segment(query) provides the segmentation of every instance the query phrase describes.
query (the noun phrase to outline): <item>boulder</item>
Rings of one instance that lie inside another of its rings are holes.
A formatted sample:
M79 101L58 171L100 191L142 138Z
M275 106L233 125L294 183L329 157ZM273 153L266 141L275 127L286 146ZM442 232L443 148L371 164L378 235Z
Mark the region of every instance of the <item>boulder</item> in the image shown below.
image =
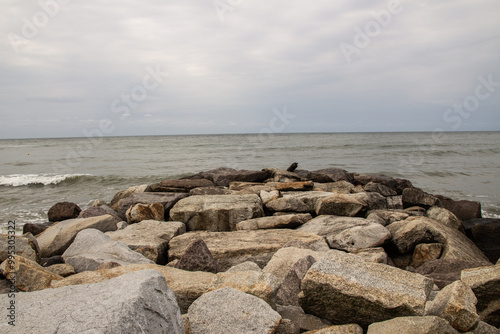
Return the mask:
M500 239L500 219L496 218L479 218L475 219L471 219L463 222L463 226L467 235L489 259L492 263L496 263L500 258L500 243L498 242Z
M481 320L490 324L496 327L500 327L500 266L491 266L485 267L462 270L461 279L465 284L471 288L478 300L476 307Z
M443 244L439 243L431 243L427 244L420 244L416 245L413 254L412 261L410 265L414 268L417 268L424 264L425 262L436 259L439 259L442 253L443 249Z
M279 198L280 196L280 195L279 191L275 190L271 190L269 191L265 190L261 190L259 193L259 195L261 199L263 204L265 205L271 201Z
M407 219L410 215L410 214L401 210L372 210L368 212L367 219L374 221L384 226L386 226L392 223L397 221L401 221Z
M232 288L227 287L204 294L196 300L189 308L188 314L191 332L193 334L247 333L253 333L257 334L266 333L274 333L278 327L281 321L281 316L262 300L256 297Z
M297 198L293 197L282 197L268 202L265 206L267 209L273 212L291 212L304 213L309 212L309 208L304 202Z
M331 192L321 191L310 191L306 192L283 192L283 198L294 198L299 200L304 203L308 207L303 212L309 212L313 213L319 200L331 196L332 194Z
M255 262L247 261L242 263L241 263L232 267L227 270L226 269L226 273L232 272L245 271L253 271L262 272L262 270Z
M409 334L460 334L452 327L451 327L447 321L437 316L414 316L410 317L401 317L385 321L372 324L368 327L367 334L386 334L390 333Z
M75 274L76 273L74 269L71 265L64 263L60 263L62 264L55 264L48 267L46 267L46 269L57 275L58 275L62 277L67 277Z
M358 192L354 194L353 193L354 199L355 198L364 203L366 203L367 207L362 209L373 210L384 210L388 209L388 206L386 198L380 194L376 192Z
M261 201L258 195L250 194L252 195L224 195L202 196L192 196L181 200L171 209L170 214L172 220L184 222L187 226L187 229L191 231L204 230L215 232L226 231L234 231L238 222L263 216L264 214Z
M395 222L387 226L392 235L392 240L400 253L407 253L412 252L417 244L424 243L439 243L443 244L443 251L440 259L456 259L464 261L476 261L478 266L491 264L481 251L477 247L477 246L462 233L455 229L446 226L438 221L424 217L410 217L404 221Z
M100 205L102 206L92 206L80 212L78 218L88 218L100 216L108 214L114 216L116 219L117 224L118 222L122 221L122 219L118 217L117 213L112 209L109 207L105 205Z
M52 225L42 233L36 237L40 248L40 257L45 258L63 254L72 242L78 233L83 230L89 228L97 229L103 232L109 231L113 231L117 229L115 217L108 215L81 219L79 218L66 220Z
M401 316L416 316L423 315L426 301L433 287L433 281L422 276L382 264L367 262L355 255L332 250L310 268L302 282L302 292L300 298L301 305L306 312L328 320L336 324L343 324L356 323L362 326L366 326L374 322L382 321Z
M118 210L118 202L121 200L131 196L134 194L138 194L143 193L146 189L148 185L144 183L144 185L133 186L125 190L121 191L116 194L115 194L110 203L111 208L115 211L117 212Z
M383 184L374 182L370 182L363 186L365 191L370 192L375 192L380 194L386 197L391 196L396 196L397 192L389 187Z
M364 208L366 208L368 204L356 198L355 194L334 194L330 196L318 200L316 204L315 211L317 215L329 215L344 216L353 217Z
M57 222L69 219L77 218L81 211L80 207L76 204L71 202L58 202L50 208L47 215L50 222Z
M469 287L459 280L447 286L442 290L438 292L437 296L431 301L427 303L426 308L425 315L431 315L438 316L448 321L452 326L454 328L461 332L464 332L470 330L476 326L479 320L479 316L476 312L476 306L477 300L471 288Z
M440 222L446 226L459 230L463 231L461 220L456 217L452 212L446 209L437 206L433 206L428 209L426 213L427 217L436 220Z
M122 199L116 204L117 208L116 210L119 217L124 220L127 220L126 213L130 207L134 206L137 204L146 204L161 203L164 208L165 215L163 220L168 220L170 210L179 200L188 196L186 193L150 193L135 193L126 198Z
M277 184L276 189L279 191L308 191L313 189L314 183L315 182L309 181L304 181L300 182L284 182Z
M437 201L436 197L423 191L423 190L416 188L405 188L402 193L402 198L403 204L405 208L413 206L431 207L431 206L435 205Z
M214 187L214 183L212 181L205 179L182 179L178 180L165 180L158 183L152 184L146 188L145 192L176 192L189 193L190 190L195 188Z
M130 207L126 212L126 216L128 224L138 223L144 220L149 220L164 221L165 210L161 203L143 204L140 203Z
M435 260L430 260L426 262L414 271L429 278L433 279L434 283L441 289L455 281L460 279L462 270L466 269L475 268L478 266L477 261L465 261L458 259L439 259Z
M359 184L365 185L371 182L381 184L386 186L396 191L398 195L401 195L404 189L409 188L413 188L413 186L409 180L403 179L393 178L389 176L383 175L372 175L358 174L354 174L354 183Z
M293 230L283 229L276 230L235 231L231 232L209 232L203 231L191 232L175 237L170 241L169 258L173 260L177 259L181 256L192 241L201 238L205 242L217 263L219 271L224 271L235 265L248 261L256 262L262 269L267 264L277 250L284 246L288 241L293 240L302 241L319 251L325 251L329 249L328 246L322 237L316 235Z
M182 270L193 271L204 271L213 273L217 273L217 263L214 259L203 239L196 239L187 248L179 259L174 267Z
M383 247L375 247L373 248L368 248L364 249L356 250L352 252L351 253L358 256L359 257L368 262L387 264L388 264L388 256Z
M171 221L167 222L162 222L154 220L145 220L138 223L130 225L123 229L106 233L112 240L123 242L131 249L143 255L154 262L160 264L166 264L168 261L168 244L171 239L176 236L186 232L186 228L184 223Z
M211 181L217 186L229 186L230 182L236 181L251 182L263 182L270 177L270 172L266 171L260 171L238 170L232 168L223 167L215 169L208 171L199 173L195 175L185 178L188 179L206 179Z
M15 254L23 257L30 260L40 263L41 260L39 254L40 250L38 244L36 240L32 234L26 234L22 236L9 234L0 234L0 262L4 261L11 255Z
M224 187L203 187L201 188L195 188L190 190L189 192L189 196L196 196L215 195L229 195L234 193L230 190Z
M436 203L437 206L444 208L452 212L459 219L463 221L476 218L481 218L481 203L474 201L462 200L456 201L452 199L443 196L437 195L436 198L438 199Z
M89 271L95 270L95 268L104 263L113 261L122 265L148 263L154 263L138 252L132 251L126 244L114 240L100 231L95 229L87 229L78 233L72 244L66 250L62 256L65 262L73 266L76 272Z
M321 215L309 221L297 229L298 231L312 233L325 237L330 247L332 248L350 251L381 246L391 237L390 232L383 226L363 218L351 217L342 217L327 215Z
M271 182L288 183L300 181L305 181L302 177L297 174L293 172L288 171L276 168L267 168L262 170L266 172L270 175L266 182Z
M39 235L41 233L54 223L51 222L46 222L42 223L25 223L23 226L23 234L30 233L35 236Z
M182 318L174 295L159 272L152 270L144 270L107 281L94 284L65 287L16 295L16 303L22 306L22 312L18 312L16 316L16 333L71 333L76 332L99 333L184 333ZM6 333L13 329L5 321L0 324L0 332ZM0 296L2 308L9 303L8 296Z
M467 332L466 334L500 334L500 329L497 329L497 328L482 321L479 321L479 322L476 328L472 331Z
M338 182L320 183L315 183L314 186L314 190L319 191L337 193L342 193L347 194L354 193L355 191L355 187L352 183L345 181L336 181Z
M402 196L400 195L398 196L392 196L386 197L387 204L387 208L390 209L395 210L399 210L403 209L403 207Z
M349 324L347 325L339 325L324 327L324 328L312 331L305 332L304 334L362 334L364 333L362 327L356 324Z
M300 306L282 305L278 305L277 310L283 319L288 319L295 323L302 331L312 331L328 327L332 324L325 320L319 318L313 315L305 314L304 310Z
M270 216L258 218L247 220L240 222L236 225L236 230L247 230L270 229L286 228L293 229L302 225L307 221L312 219L311 214L285 214L287 215L274 216Z
M314 181L314 182L325 183L341 181L346 181L352 183L355 181L353 175L345 170L337 168L325 168L327 169L322 169L307 173L305 173L307 179ZM299 171L295 171L298 173L299 175Z
M14 257L4 261L0 266L0 272L16 286L21 291L34 291L46 289L50 286L51 281L64 279L62 277L55 274L31 260L15 255Z
M288 272L282 280L276 295L276 302L281 305L290 305L299 306L299 300L298 296L301 290L301 282L305 275L309 269L316 261L312 256L309 256L299 259Z

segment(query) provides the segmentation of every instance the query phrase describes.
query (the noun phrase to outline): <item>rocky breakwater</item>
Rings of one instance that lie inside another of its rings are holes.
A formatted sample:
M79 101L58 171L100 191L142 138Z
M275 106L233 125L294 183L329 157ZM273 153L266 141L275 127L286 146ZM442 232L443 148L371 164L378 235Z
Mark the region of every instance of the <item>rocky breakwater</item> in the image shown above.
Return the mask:
M259 171L220 168L177 180L161 180L156 184L134 186L116 194L109 204L97 199L91 207L83 211L72 203L56 203L50 214L52 222L38 226L27 225L24 236L0 235L1 280L4 293L0 295L0 308L11 313L0 325L0 332L18 331L24 333L58 332L129 333L360 333L500 333L500 254L497 240L498 221L480 218L480 203L454 200L413 187L409 180L352 173L339 169L326 169L315 171L270 168Z

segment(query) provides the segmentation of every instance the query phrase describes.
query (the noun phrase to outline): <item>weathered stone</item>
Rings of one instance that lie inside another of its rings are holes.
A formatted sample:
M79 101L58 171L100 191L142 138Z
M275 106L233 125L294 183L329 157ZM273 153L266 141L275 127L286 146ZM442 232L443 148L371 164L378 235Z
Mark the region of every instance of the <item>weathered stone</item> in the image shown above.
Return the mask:
M95 271L102 270L110 269L115 268L120 266L122 265L118 263L113 261L109 261L111 262L106 262L102 264L101 264L95 268Z
M256 271L261 272L262 270L255 262L247 261L242 263L241 263L230 268L226 271L227 273L231 272L246 271Z
M104 263L113 261L122 265L148 263L154 262L146 258L141 254L132 250L124 243L115 241L100 231L95 229L87 229L78 233L72 244L68 248L63 255L65 262L73 266L76 272L89 271L95 270L95 268Z
M51 222L47 222L43 223L25 223L23 226L23 234L30 233L35 236L39 235L41 233L54 223Z
M77 218L81 211L80 207L76 204L71 202L58 202L50 208L47 215L50 222L57 222L69 219Z
M214 183L212 181L205 179L181 179L179 180L165 180L158 183L152 184L146 188L145 192L181 192L188 193L192 189L197 188L210 187L214 187Z
M184 222L190 231L203 230L211 231L215 232L220 231L235 231L237 222L263 216L263 211L262 204L259 195L224 195L202 196L192 196L181 200L171 209L170 214L172 220Z
M236 182L231 182L229 185L229 190L236 191L240 191L245 190L250 188L259 187L263 187L267 188L269 186L265 183L251 182L244 182L234 181ZM273 188L269 187L269 191L270 190Z
M456 201L449 198L443 196L437 195L436 197L438 200L436 204L438 206L446 209L452 212L459 219L463 221L476 218L481 218L481 205L479 202L463 200Z
M270 201L265 205L268 210L276 212L295 212L302 213L309 212L309 208L304 202L297 198L293 197L283 197Z
M319 191L310 191L306 192L283 192L283 198L294 198L299 200L305 204L308 208L303 212L315 212L316 204L317 206L318 201L324 198L331 196L332 194L331 192ZM287 210L282 210L285 211Z
M300 182L287 182L279 183L275 188L279 191L305 191L312 190L314 185L314 182L310 181L304 181Z
M397 192L389 187L384 185L384 184L372 182L370 182L363 186L365 191L370 192L376 192L386 197L389 196L396 196Z
M403 179L393 178L389 176L383 175L372 175L358 174L354 174L354 179L355 183L359 183L360 184L365 185L371 182L378 183L382 184L396 191L400 196L405 188L412 188L413 186L409 180Z
M498 329L495 327L485 322L481 321L479 321L477 327L472 331L467 332L466 334L500 334L500 329Z
M166 264L168 261L168 244L171 239L176 236L186 232L186 228L184 223L171 221L167 222L162 222L154 220L145 220L128 226L124 229L106 233L111 239L125 243L131 249L143 255L154 262L160 264Z
M50 286L51 281L63 279L63 277L55 274L31 260L16 255L11 259L5 260L0 266L0 272L16 286L20 291L34 291L46 289Z
M289 319L282 319L279 325L274 334L300 334L300 328L294 323Z
M116 220L117 223L121 221L122 221L122 219L118 217L117 213L112 209L109 207L105 205L100 205L102 206L92 206L80 212L80 213L77 218L87 218L96 217L108 214L114 216Z
M386 226L394 222L404 220L410 216L409 213L401 211L395 210L372 210L368 212L367 219L378 223L384 226Z
M130 207L126 212L126 216L128 224L138 223L144 220L151 220L164 221L164 208L161 203L143 204L140 203Z
M387 226L392 235L392 241L396 246L400 253L405 253L412 252L417 244L424 243L439 243L443 244L443 251L440 259L458 259L464 261L476 261L478 266L485 265L490 265L489 261L473 242L468 239L464 234L437 221L426 217L410 217L404 221L396 222Z
M97 229L103 232L109 231L113 231L117 229L115 217L109 215L82 219L74 219L66 220L50 226L46 231L37 236L37 240L40 247L40 256L43 258L47 258L56 255L61 255L69 246L73 241L77 234L84 229L91 228Z
M439 317L433 316L413 316L411 317L401 317L385 321L372 324L368 327L367 334L386 334L390 333L409 334L459 334L459 332L449 325L447 321Z
M363 334L363 330L362 327L356 324L348 324L346 325L340 325L330 326L320 329L312 331L305 332L304 334Z
M276 302L281 305L290 305L299 306L299 300L298 296L301 290L301 282L308 270L316 261L312 256L307 256L297 261L285 276L280 285L276 295Z
M328 197L318 200L315 209L316 215L329 215L346 216L353 217L360 211L368 205L364 202L357 199L354 194L335 194Z
M259 196L260 196L263 203L265 205L271 201L279 198L280 194L279 191L275 190L268 191L264 190L262 190L259 192Z
M57 255L47 258L41 258L41 260L40 264L44 267L48 267L55 264L59 264L64 263L64 260L61 255Z
M281 320L281 316L262 300L256 297L232 288L227 287L204 294L189 307L188 315L192 334L209 334L232 333L274 333L279 325Z
M317 261L327 253L325 252L320 252L309 249L300 248L294 247L285 247L278 250L263 269L263 271L273 274L278 280L281 285L290 271L292 271L297 263L306 258L312 257L313 261Z
M407 188L403 190L402 196L402 200L405 207L417 206L430 207L436 204L437 198L430 194L426 193L422 190L417 188Z
M496 218L484 218L482 219L471 219L463 222L463 226L467 235L489 259L492 263L496 263L500 258L500 219Z
M23 333L134 333L184 333L183 323L175 297L160 273L152 270L145 270L104 282L86 285L65 287L15 295L17 304L22 305L22 312L18 312L16 316L16 333ZM0 324L0 332L5 332L13 330L5 321ZM9 301L6 295L0 297L0 303L4 308Z
M327 192L338 193L342 193L347 194L356 192L354 190L355 186L351 183L346 181L336 181L338 182L320 183L315 183L314 185L314 189L312 190Z
M278 313L285 319L288 319L295 323L302 331L308 331L315 330L326 327L331 325L331 323L325 320L323 320L313 315L305 314L304 310L300 306L282 305L278 305L277 308Z
M444 224L444 225L458 230L462 230L462 224L461 220L456 217L452 212L446 209L437 206L433 206L427 210L426 215L430 218L439 221Z
M145 185L140 185L131 187L125 190L121 191L116 194L115 194L110 203L112 209L117 212L118 210L118 202L121 200L131 196L134 194L138 194L143 193L146 189L148 185L144 184Z
M310 268L302 282L303 294L299 301L306 312L328 320L333 323L340 324L356 323L362 326L400 316L406 316L423 315L425 304L433 286L433 282L425 277L382 264L366 262L355 255L332 250Z
M355 198L364 203L366 203L367 207L362 209L371 210L384 210L388 209L387 201L385 197L380 194L376 192L359 192L354 194L353 193L354 199Z
M461 281L457 281L447 286L443 290L439 291L435 299L427 303L426 308L425 315L431 315L438 316L446 320L457 330L463 332L470 330L478 323L479 317L476 311L476 306L477 300L471 288L466 285Z
M428 244L420 244L416 245L413 254L412 261L410 265L414 268L417 268L424 264L425 262L436 259L439 259L442 253L443 245L439 243L430 243Z
M203 231L191 232L175 237L170 241L169 258L172 260L178 259L193 240L200 238L206 243L214 258L217 262L219 271L224 271L235 265L248 261L256 262L262 269L269 261L276 251L284 245L290 240L294 240L302 241L319 251L325 251L329 249L323 238L316 235L293 230L283 229L273 230L239 231L229 232L207 232Z
M368 262L387 264L388 264L388 258L387 254L384 249L385 248L379 247L377 247L373 248L369 248L356 250L351 253L360 257L364 260Z
M476 307L481 320L490 324L496 327L500 327L500 266L488 266L490 267L485 267L463 270L461 274L461 280L472 289L478 300Z
M355 182L354 181L353 175L345 170L336 168L327 168L318 170L308 173L306 177L314 182L325 183L341 181L346 181L351 183Z
M327 215L321 215L309 221L297 229L299 231L316 234L325 237L328 243L331 248L340 249L350 251L380 246L390 239L391 234L384 226L362 218L350 217L342 217Z
M432 279L437 286L441 289L447 285L457 280L460 280L462 270L472 268L476 268L478 265L476 261L465 261L458 259L439 259L435 260L431 260L418 267L415 271L420 274Z
M189 192L189 196L197 196L216 195L229 195L234 193L230 190L224 187L203 187L201 188L195 188L190 190Z
M270 216L258 218L247 220L240 222L236 225L236 230L248 230L269 229L288 228L292 229L302 225L307 221L312 219L311 214L289 214L285 215L275 216Z
M55 264L46 268L48 270L55 274L61 276L61 277L65 277L76 274L74 267L68 264L65 263L61 264Z
M266 172L270 175L266 182L270 182L289 183L300 181L305 181L302 177L295 173L280 169L276 168L266 168L262 170Z
M226 287L230 287L255 296L261 299L267 303L272 307L275 307L277 291L280 286L279 282L272 274L253 270L249 270L247 271L238 271L218 273L214 278L210 286L210 290L215 290Z
M207 179L213 182L217 186L229 186L230 182L236 181L251 182L263 182L271 176L270 172L266 171L259 171L239 170L223 167L212 170L204 172L199 173L195 175L188 177L188 179Z
M36 240L31 233L22 236L9 234L0 234L0 262L2 262L8 258L9 254L15 254L39 263L41 260L39 254L39 248L38 244Z
M390 197L386 197L387 204L387 208L389 209L398 210L403 209L403 207L402 196L388 196Z
M184 252L174 267L182 270L193 271L203 271L208 272L217 273L217 264L208 248L203 239L197 239L192 242Z
M164 208L165 215L163 220L168 220L168 215L171 208L180 200L188 196L186 193L161 193L157 192L153 193L149 192L150 193L135 193L126 198L122 199L116 204L117 208L116 210L119 217L124 220L127 220L126 213L129 209L137 204L146 204L161 203Z

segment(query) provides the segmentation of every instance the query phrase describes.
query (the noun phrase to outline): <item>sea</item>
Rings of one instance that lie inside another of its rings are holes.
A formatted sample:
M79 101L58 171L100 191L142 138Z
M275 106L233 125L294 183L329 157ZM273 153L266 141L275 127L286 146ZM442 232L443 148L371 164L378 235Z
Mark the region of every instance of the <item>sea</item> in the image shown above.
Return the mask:
M299 169L314 170L332 167L354 172L373 175L384 175L409 179L413 185L433 194L441 194L457 200L463 199L481 202L483 217L500 217L500 132L397 133L323 133L275 134L271 133L249 134L148 136L136 137L102 137L35 139L14 139L0 140L0 227L4 232L9 222L15 222L18 233L26 222L39 223L47 221L47 213L50 207L61 200L77 203L84 210L97 199L109 202L116 193L135 185L155 183L167 179L174 179L224 166L239 169L258 170L270 167L285 169L295 161Z

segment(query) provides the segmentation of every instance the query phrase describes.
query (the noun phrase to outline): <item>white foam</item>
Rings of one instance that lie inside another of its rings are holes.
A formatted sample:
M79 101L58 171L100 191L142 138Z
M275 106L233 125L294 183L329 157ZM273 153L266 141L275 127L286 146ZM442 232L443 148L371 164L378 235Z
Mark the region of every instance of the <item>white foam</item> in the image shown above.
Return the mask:
M90 176L90 174L64 174L60 175L42 174L13 174L5 176L0 175L0 185L5 186L14 186L12 187L24 186L34 184L40 184L44 185L57 184L67 179L73 178L81 176Z

